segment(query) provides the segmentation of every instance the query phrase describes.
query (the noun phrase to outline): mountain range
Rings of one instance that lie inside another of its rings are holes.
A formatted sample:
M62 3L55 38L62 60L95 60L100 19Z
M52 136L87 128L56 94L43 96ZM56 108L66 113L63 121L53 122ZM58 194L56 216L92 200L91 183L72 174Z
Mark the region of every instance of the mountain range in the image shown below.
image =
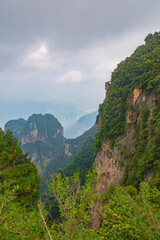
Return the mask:
M81 149L85 141L90 135L93 139L97 131L97 127L95 125L83 134L75 139L65 139L63 132L63 128L59 121L51 114L34 114L28 118L28 121L21 118L16 120L12 120L8 121L5 125L5 131L10 130L13 134L18 140L24 152L29 154L30 159L36 166L40 175L42 176L42 184L44 187L46 181L53 172L56 172L58 169L63 168L72 160Z

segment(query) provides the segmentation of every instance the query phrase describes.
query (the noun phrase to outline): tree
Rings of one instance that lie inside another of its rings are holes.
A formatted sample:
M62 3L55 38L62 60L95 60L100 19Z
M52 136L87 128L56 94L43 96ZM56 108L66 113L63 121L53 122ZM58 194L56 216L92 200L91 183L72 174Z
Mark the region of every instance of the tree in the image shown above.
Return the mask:
M17 139L13 138L13 137L10 131L4 132L0 129L0 182L1 186L0 190L0 194L5 194L5 191L8 190L16 189L14 196L15 196L14 201L18 202L20 205L24 205L29 207L34 206L37 204L37 200L39 199L40 177L38 176L38 172L36 168L33 163L31 163L29 157L28 159L27 154L24 154L21 148L18 144Z
M94 202L95 203L97 196L93 180L95 177L95 171L93 171L88 174L86 181L86 184L82 187L80 187L80 182L79 177L77 173L70 177L62 178L60 174L53 174L51 183L49 187L51 192L57 201L59 206L60 214L61 218L61 222L58 223L54 222L52 226L53 234L58 236L58 239L73 239L73 240L82 238L84 239L86 233L90 226L91 220L91 215L92 211L95 206Z

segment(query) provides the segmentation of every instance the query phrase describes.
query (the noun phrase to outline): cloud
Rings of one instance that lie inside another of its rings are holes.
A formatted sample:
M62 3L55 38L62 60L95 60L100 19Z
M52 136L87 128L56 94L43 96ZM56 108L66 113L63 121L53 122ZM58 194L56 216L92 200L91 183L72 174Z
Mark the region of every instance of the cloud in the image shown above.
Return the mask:
M104 82L110 80L111 73L119 62L123 60L133 52L135 48L142 44L145 37L149 32L159 31L160 13L160 1L156 0L84 0L80 1L76 0L26 0L5 0L0 2L0 81L2 92L0 100L7 99L11 101L16 99L20 101L24 99L34 100L49 100L54 99L64 101L74 101L83 104L89 109L93 108L103 100L105 93Z
M70 71L59 77L58 76L57 83L78 83L82 81L83 79L83 77L81 71L73 70L71 71Z
M60 56L60 54L51 52L50 51L47 45L43 43L44 44L41 44L37 47L35 47L31 49L18 60L17 67L21 69L40 70L47 70L54 69L58 68L62 66L64 61L63 57Z
M154 0L96 0L87 0L83 1L73 0L47 0L43 1L37 0L14 0L10 1L6 0L1 2L0 13L0 18L1 40L8 43L24 43L33 42L37 39L41 40L46 39L52 39L56 45L56 49L76 49L83 48L90 45L90 44L107 36L107 38L118 37L125 33L130 29L134 29L141 28L148 25L153 17L160 19L159 14L159 3Z

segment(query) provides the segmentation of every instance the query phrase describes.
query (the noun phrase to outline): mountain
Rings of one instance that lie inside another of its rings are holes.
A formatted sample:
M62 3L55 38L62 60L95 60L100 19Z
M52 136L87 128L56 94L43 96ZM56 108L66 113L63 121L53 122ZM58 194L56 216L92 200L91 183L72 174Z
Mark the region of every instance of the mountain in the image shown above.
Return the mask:
M160 33L156 33L154 34L149 34L145 40L145 44L137 48L134 53L119 64L112 74L111 83L106 83L106 98L99 108L98 123L98 132L95 140L97 171L98 176L101 176L101 179L97 186L99 194L106 192L109 188L111 184L115 184L132 185L139 189L139 184L143 181L149 181L156 186L160 186L160 129L160 45Z
M97 114L98 116L98 112L96 111L94 112L93 112L89 114L87 114L81 117L76 123L71 126L66 128L64 132L65 137L68 138L76 138L76 137L81 135L86 131L92 127L94 125L95 125Z
M39 174L42 175L43 167L44 164L48 164L50 161L54 161L55 157L56 159L57 147L58 145L61 146L61 151L64 151L64 145L63 128L56 118L53 115L49 114L41 115L43 114L33 114L33 115L29 117L27 121L25 121L21 119L10 121L5 124L5 130L9 130L8 129L12 131L14 136L18 139L21 145L24 152L28 152L30 157L38 169Z
M49 114L41 115L43 114L34 114L30 117L29 117L24 126L21 132L20 136L22 144L22 145L33 142L40 141L44 142L51 141L56 138L61 136L62 138L63 136L63 128L61 124L59 122L53 115Z
M38 170L39 174L42 178L42 188L45 189L45 184L46 180L49 180L51 174L55 172L60 168L65 167L75 156L82 148L85 141L88 136L94 137L97 131L97 126L94 126L83 134L75 139L65 139L63 135L63 128L59 121L51 114L44 114L46 115L38 114L34 114L29 117L27 121L21 119L8 121L5 125L5 130L12 130L14 137L16 137L21 145L24 152L29 154L30 159L36 166Z

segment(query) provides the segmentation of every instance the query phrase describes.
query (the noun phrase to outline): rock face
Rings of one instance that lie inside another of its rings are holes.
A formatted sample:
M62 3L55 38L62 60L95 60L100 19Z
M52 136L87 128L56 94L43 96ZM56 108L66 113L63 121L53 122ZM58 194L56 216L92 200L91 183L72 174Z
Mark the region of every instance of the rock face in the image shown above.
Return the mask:
M99 196L104 193L107 192L111 184L121 184L122 179L123 179L127 164L131 161L134 154L135 149L135 145L137 140L135 137L136 128L140 127L142 121L141 116L141 111L144 105L149 109L148 119L148 123L152 120L153 108L155 107L156 103L154 94L147 95L146 92L136 87L131 93L128 102L133 108L133 110L128 110L126 117L126 127L125 134L117 138L114 144L114 147L111 146L111 142L110 140L102 142L102 149L97 154L95 159L97 172L97 178L101 180L97 183L97 192ZM92 213L92 218L93 220L91 226L93 228L99 228L100 224L100 216L99 212L101 212L101 208L103 207L103 203L98 200L96 204L98 211ZM143 180L149 180L155 176L155 174L153 170L146 175ZM101 121L99 117L98 129L100 129Z
M56 158L56 147L58 143L61 146L60 151L63 151L64 147L63 127L61 125L58 121L53 115L49 114L41 115L43 114L34 114L26 121L25 125L22 130L19 138L24 152L28 152L32 162L35 164L38 170L40 176L41 175L42 176L44 168L42 166L47 165L52 161L54 162Z
M143 181L150 181L150 183L158 187L160 183L160 125L160 70L159 66L160 58L159 52L160 48L160 33L157 32L153 35L148 35L147 42L145 39L145 44L138 47L131 56L122 61L113 72L111 76L111 84L106 83L106 96L104 102L99 106L98 125L98 132L95 138L95 146L97 173L99 182L97 186L97 192L100 195L108 190L111 184L133 185L134 187L139 188L140 183ZM94 220L100 218L99 214L99 210L93 214L93 227L97 227L100 223L99 220ZM102 204L99 200L97 203L97 209L100 210Z
M133 106L133 110L128 110L126 118L126 129L124 135L117 138L114 144L114 147L111 147L111 141L104 141L102 145L102 149L97 154L95 160L97 164L97 173L101 180L97 186L97 190L100 195L108 190L111 184L120 184L124 174L126 167L127 163L131 160L135 150L135 144L137 140L134 135L137 127L139 127L142 121L141 116L141 111L145 102L145 106L149 109L148 120L149 123L152 118L153 110L156 103L154 94L147 95L146 92L138 88L134 88L134 90L132 91L128 100L128 103ZM152 174L148 174L153 176L153 170ZM101 124L101 122L98 123ZM100 126L97 127L100 128Z
M58 121L53 115L49 114L41 115L43 114L33 114L27 121L21 133L21 142L23 146L24 144L39 141L46 142L47 140L56 138L58 135L63 136L63 129L61 125Z
M66 143L65 146L65 155L69 156L68 157L72 156L72 154L69 150L70 147L68 143Z

